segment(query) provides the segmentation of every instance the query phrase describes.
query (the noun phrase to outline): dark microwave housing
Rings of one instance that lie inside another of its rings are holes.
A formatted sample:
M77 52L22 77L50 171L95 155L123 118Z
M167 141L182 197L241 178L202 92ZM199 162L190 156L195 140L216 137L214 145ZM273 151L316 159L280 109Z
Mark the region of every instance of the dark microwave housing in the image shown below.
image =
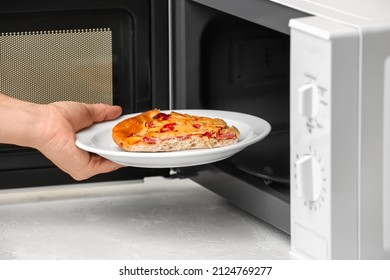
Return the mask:
M34 32L50 32L54 30L72 30L102 28L109 28L112 32L112 78L113 103L122 106L124 113L129 113L142 111L152 108L168 109L168 26L168 5L166 0L133 1L119 0L104 1L100 0L37 1L17 0L4 2L0 8L0 34L12 34ZM33 149L9 145L0 144L0 188L20 187L71 183L75 182L71 177L57 168L39 152ZM116 180L141 178L156 175L166 175L169 170L163 169L124 168L113 173L98 175L88 181Z

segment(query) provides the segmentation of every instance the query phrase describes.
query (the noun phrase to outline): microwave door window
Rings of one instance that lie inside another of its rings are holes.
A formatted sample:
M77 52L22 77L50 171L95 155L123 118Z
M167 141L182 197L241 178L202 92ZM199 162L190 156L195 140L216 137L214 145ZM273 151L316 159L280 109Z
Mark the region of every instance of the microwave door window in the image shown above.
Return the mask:
M109 28L100 28L98 29L54 30L48 31L3 33L0 37L1 53L0 65L1 69L1 76L0 91L13 97L32 102L44 104L62 100L69 100L88 103L113 103L112 32Z
M138 96L138 92L145 93L139 99L143 102L150 102L148 87L148 70L139 67L135 58L135 51L137 51L137 59L149 62L149 54L146 49L139 48L141 43L143 48L148 41L144 29L148 30L147 17L144 24L136 27L134 23L134 15L124 10L118 9L110 9L103 11L51 11L36 13L32 12L25 14L18 13L1 14L0 21L0 91L13 97L24 100L43 104L58 101L72 101L90 103L120 104L126 112L133 111L136 106ZM140 91L135 88L142 87Z

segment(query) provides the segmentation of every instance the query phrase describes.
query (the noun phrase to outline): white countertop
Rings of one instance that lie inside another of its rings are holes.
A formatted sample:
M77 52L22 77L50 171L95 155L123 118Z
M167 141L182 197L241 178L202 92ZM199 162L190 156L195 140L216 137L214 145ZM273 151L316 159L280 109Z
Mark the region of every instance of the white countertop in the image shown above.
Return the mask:
M241 210L217 195L188 179L170 179L159 177L151 177L141 181L127 181L96 183L22 189L4 190L0 191L0 259L91 259L129 259L155 260L160 259L216 259L289 259L289 236Z

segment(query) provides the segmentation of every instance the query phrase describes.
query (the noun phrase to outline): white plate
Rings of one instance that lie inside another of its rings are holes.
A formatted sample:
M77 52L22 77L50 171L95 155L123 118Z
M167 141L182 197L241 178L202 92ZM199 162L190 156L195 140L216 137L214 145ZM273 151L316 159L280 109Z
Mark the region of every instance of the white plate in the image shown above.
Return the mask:
M186 113L192 115L204 116L224 119L229 126L233 125L239 129L241 134L238 143L228 146L210 149L202 149L181 151L169 152L129 152L121 150L112 139L111 129L119 122L127 118L137 115L137 114L124 115L115 120L96 124L76 134L76 145L80 148L89 152L95 153L103 157L122 165L137 167L158 168L169 168L199 165L213 162L225 159L244 149L250 145L259 141L268 135L271 130L270 124L262 119L251 115L234 112L210 110L173 110L180 113ZM164 111L163 112L168 113L171 111Z

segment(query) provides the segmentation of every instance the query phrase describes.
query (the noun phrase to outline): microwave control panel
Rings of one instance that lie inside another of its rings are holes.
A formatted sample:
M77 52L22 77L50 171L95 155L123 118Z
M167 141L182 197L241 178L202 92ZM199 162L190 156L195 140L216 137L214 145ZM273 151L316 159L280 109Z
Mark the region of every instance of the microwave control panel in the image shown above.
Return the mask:
M304 205L310 210L315 211L319 210L324 203L326 198L326 186L327 178L325 162L326 146L320 143L316 143L316 139L324 141L329 134L329 103L327 91L323 84L322 87L315 76L305 73L303 83L297 87L295 100L298 102L294 103L297 107L297 113L300 119L301 138L307 139L311 138L313 139L305 143L303 149L299 152L294 154L294 160L293 165L294 169L292 173L296 181L296 185L297 197L301 199Z
M356 232L357 202L357 147L358 77L358 33L356 29L318 17L307 17L290 20L291 36L290 130L291 162L291 232L292 254L300 258L323 259L344 258L357 259L357 236Z

